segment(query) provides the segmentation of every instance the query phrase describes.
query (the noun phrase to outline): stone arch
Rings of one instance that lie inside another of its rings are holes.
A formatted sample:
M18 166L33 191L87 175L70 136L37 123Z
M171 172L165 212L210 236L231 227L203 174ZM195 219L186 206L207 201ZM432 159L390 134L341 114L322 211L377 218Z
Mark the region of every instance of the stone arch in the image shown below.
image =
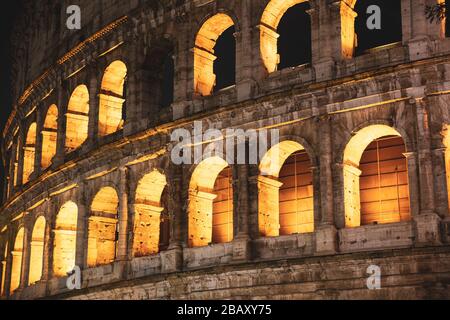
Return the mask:
M229 164L222 157L215 156L203 160L195 169L192 174L189 187L188 243L190 247L194 247L205 246L211 243L219 243L228 242L233 239L233 216L232 187L230 179L231 174ZM231 189L231 198L228 196ZM228 206L225 210L221 207Z
M277 32L278 25L285 14L289 9L299 4L309 2L306 0L271 0L265 8L261 18L260 31L260 50L262 59L265 67L269 74L276 71L281 58L278 53L278 41L279 35Z
M304 59L296 59L295 62L283 63L284 67L291 67L305 63L311 62L311 21L307 11L309 8L309 1L305 0L271 0L265 8L261 18L260 31L260 50L262 59L268 73L271 73L277 70L280 63L279 41L280 35L278 32L278 28L283 18L288 12L294 10L299 12L289 12L290 13L297 13L296 22L300 21L302 26L303 27L307 27L305 38L302 44L308 46L310 52L305 52L305 56ZM298 30L298 32L304 31L306 30ZM294 28L293 24L290 28ZM283 34L283 37L288 36Z
M140 94L144 95L148 105L149 113L152 114L170 106L174 102L175 70L176 39L171 38L162 37L155 40L149 50L150 50L146 56L142 66L144 75L142 80L146 90Z
M20 285L21 281L22 269L22 263L24 247L24 240L25 230L22 226L17 233L15 238L13 251L11 252L12 256L11 277L10 288L11 293L18 289Z
M118 195L115 189L111 187L103 187L96 194L91 204L88 228L88 243L87 262L89 267L94 267L107 264L114 262L117 254L118 214L118 210L119 200Z
M223 13L219 13L206 20L196 35L194 51L194 89L195 93L205 96L210 95L213 91L218 76L214 73L214 63L217 58L214 49L219 38L226 30L235 26L233 19L227 14Z
M89 93L86 85L79 85L74 90L69 101L66 116L66 133L65 146L66 152L70 152L80 147L85 142L88 137L89 113Z
M50 166L53 158L56 154L57 139L58 119L58 110L57 105L53 104L48 108L44 123L42 133L42 143L41 166L44 170L45 169Z
M29 127L26 136L24 149L23 172L23 183L27 183L29 181L30 177L34 170L36 145L36 140L37 126L35 121Z
M62 277L66 276L68 272L72 271L75 265L76 249L76 240L78 220L78 207L73 201L68 201L62 205L56 217L54 232L53 264L53 274L57 277Z
M343 167L345 227L355 227L372 222L371 214L379 216L373 222L378 223L398 222L410 219L409 192L407 161L404 155L406 148L402 135L395 129L389 126L381 124L373 124L358 130L345 147L343 155ZM396 200L396 208L391 208L392 202ZM374 209L373 203L378 202L378 207ZM395 194L397 199L392 200L390 197Z
M124 90L127 73L127 68L124 62L117 60L109 65L105 70L101 84L101 91L99 95L99 136L105 136L111 134L123 128L124 123L123 118L124 113L123 108L125 101L125 97Z
M45 217L41 216L35 221L35 223L33 228L30 248L30 259L29 274L28 285L33 284L41 280L43 270L44 252L45 230L46 226L46 222Z
M135 257L151 255L159 252L160 238L160 228L162 220L162 212L167 209L163 207L162 198L167 183L165 175L155 170L142 177L137 186L135 198L135 206L133 253Z
M258 220L259 232L261 236L276 236L297 233L314 232L314 209L313 186L313 177L311 169L313 161L303 145L298 142L290 140L284 140L267 151L259 165L260 174L258 178Z

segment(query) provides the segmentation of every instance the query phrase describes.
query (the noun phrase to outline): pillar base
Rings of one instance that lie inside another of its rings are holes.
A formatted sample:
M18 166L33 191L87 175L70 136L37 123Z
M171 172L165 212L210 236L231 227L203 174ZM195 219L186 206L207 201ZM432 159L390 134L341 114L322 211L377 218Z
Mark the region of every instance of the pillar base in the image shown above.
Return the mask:
M182 270L183 262L183 250L181 246L173 246L167 250L160 253L161 257L161 262L162 264L161 269L163 273L168 273L177 272Z
M415 225L416 231L415 229L416 237L415 242L416 246L420 246L437 245L441 244L440 229L440 225L441 219L436 213L430 212L432 213L423 213L413 218Z
M335 74L335 68L336 70L335 61L332 59L323 59L325 60L321 60L314 63L314 67L316 80L318 82L325 81L333 79L333 78Z
M238 102L244 101L250 99L254 96L255 86L255 81L250 79L246 79L248 80L244 80L237 84L237 96Z
M236 262L247 261L251 259L251 253L250 238L247 236L238 236L232 241L233 247L233 255L232 260Z
M424 37L420 37L412 39L408 42L409 53L410 59L411 61L415 61L424 59L430 57L431 54L430 41L428 37L422 36Z
M333 254L337 253L337 249L338 245L337 240L337 230L334 225L324 225L316 228L315 233L315 253L318 255L324 255Z

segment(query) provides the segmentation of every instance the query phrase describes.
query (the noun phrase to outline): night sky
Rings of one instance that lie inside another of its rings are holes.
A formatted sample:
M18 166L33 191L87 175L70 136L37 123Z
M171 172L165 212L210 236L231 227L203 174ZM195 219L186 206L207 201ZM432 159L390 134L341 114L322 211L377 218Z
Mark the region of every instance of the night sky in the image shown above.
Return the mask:
M2 43L0 47L0 131L3 132L4 125L8 118L11 111L12 99L10 89L11 58L10 45L10 39L15 19L20 12L20 6L22 1L18 0L9 0L2 4L2 12L0 15L0 38L2 39ZM0 196L3 191L4 174L3 163L0 164L0 187L1 185Z

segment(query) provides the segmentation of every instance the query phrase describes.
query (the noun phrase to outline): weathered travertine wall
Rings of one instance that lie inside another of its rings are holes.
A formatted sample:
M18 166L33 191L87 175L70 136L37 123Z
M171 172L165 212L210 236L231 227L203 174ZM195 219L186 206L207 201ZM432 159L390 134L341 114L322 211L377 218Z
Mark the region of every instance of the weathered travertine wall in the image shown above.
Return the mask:
M17 28L14 94L16 104L3 135L2 153L9 169L5 201L0 214L0 251L3 297L13 299L45 298L192 298L205 299L228 298L366 298L449 298L450 256L450 215L447 183L450 158L446 148L448 139L450 74L450 40L443 37L442 25L425 22L424 6L432 0L402 0L403 42L353 57L352 25L354 1L311 0L312 42L312 64L269 73L268 61L263 59L261 17L270 0L229 0L143 1L130 1L78 1L83 13L83 30L74 32L65 29L60 17L65 7L49 8L40 1L32 1L40 10L27 9ZM279 129L281 141L294 141L303 146L311 159L314 195L314 232L276 237L260 237L259 220L260 204L258 185L260 174L258 165L232 165L233 191L234 241L191 248L189 231L191 179L197 165L175 165L170 158L172 131L181 127L191 131L195 120L201 121L204 128ZM346 148L366 128L388 128L402 137L406 145L411 221L349 228L345 218L349 213L344 174L350 170L344 156ZM204 97L194 90L195 36L207 19L219 13L229 15L236 26L236 85ZM105 69L117 59L127 66L125 90L126 116L123 128L108 136L99 135L99 101ZM135 258L133 247L136 214L143 206L151 214L160 214L163 205L171 217L170 242L168 249L155 254ZM87 139L74 152L66 153L66 118L70 97L79 84L87 86L89 100ZM161 110L157 92L159 75L155 75L162 54L170 52L169 47L174 49L175 73L174 104ZM31 246L34 224L40 215L46 219L41 280L29 286ZM42 136L47 110L53 104L58 107L56 153L47 169L41 166ZM167 204L147 198L143 203L136 190L142 178L155 171L166 180ZM82 268L82 291L67 291L62 263L73 263L64 254L56 255L61 243L73 248L75 264ZM23 181L24 158L28 128L34 121L37 125L33 169L27 183ZM381 290L371 291L365 287L366 269L371 264L380 265L383 274ZM67 221L57 221L57 215L68 202L74 203L76 227ZM116 241L115 248L94 257L90 248L103 248L111 243L97 243L107 232L108 241ZM106 188L111 191L101 202L107 209L93 207L94 198ZM92 226L100 219L105 229L93 228L103 236L93 237ZM19 229L24 231L23 246L15 246ZM19 286L11 291L13 280Z

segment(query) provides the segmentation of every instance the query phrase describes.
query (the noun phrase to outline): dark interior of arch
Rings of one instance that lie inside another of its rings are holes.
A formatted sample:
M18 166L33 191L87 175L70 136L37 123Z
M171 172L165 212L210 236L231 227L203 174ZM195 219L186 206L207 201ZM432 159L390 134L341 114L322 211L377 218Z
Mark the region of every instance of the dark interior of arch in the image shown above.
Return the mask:
M122 118L123 122L125 122L127 118L127 78L125 78L123 90L123 96L124 102L122 108Z
M236 84L235 76L236 66L236 43L234 35L235 31L235 27L233 26L223 32L219 37L216 42L214 49L214 53L217 58L214 62L214 69L213 71L216 76L216 83L214 87L214 92Z
M358 15L355 20L355 30L357 37L356 55L363 54L366 50L393 43L402 41L402 28L401 5L401 0L357 0L354 10ZM368 28L367 23L368 19L373 15L367 13L367 8L372 5L375 5L379 7L381 12L381 29L376 29L372 30Z
M163 62L162 71L162 84L161 103L161 107L164 108L169 107L173 103L174 99L174 83L175 69L175 65L173 57L173 52L171 49L170 52L166 54Z
M146 64L148 87L149 96L146 98L150 101L149 109L155 111L169 107L172 103L174 99L174 87L175 67L173 58L174 50L173 44L168 39L163 39L158 42L158 44L153 46L152 50L146 58Z
M278 69L293 67L311 62L312 53L311 44L311 21L310 16L307 12L310 8L309 2L303 2L288 9L282 18L277 29L277 32L280 36L278 40L278 52L280 56L280 62L278 66Z

